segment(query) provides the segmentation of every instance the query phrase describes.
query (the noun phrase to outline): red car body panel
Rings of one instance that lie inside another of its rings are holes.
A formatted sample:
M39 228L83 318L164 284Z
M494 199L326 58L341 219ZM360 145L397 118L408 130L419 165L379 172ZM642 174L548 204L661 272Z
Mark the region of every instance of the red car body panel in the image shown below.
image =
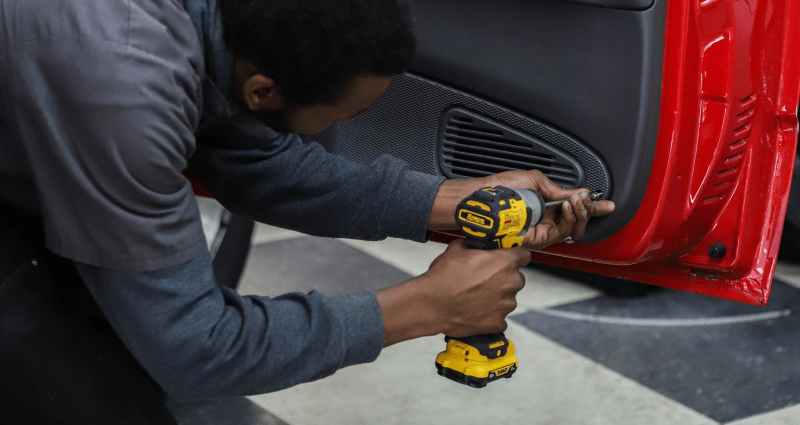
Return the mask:
M183 171L183 175L187 178L192 186L195 195L202 197L213 198L213 195L206 189L195 175L188 169Z
M668 2L659 131L654 163L643 201L631 222L611 238L592 244L558 244L531 254L534 261L764 306L769 295L789 193L797 141L797 109L800 92L800 73L798 69L798 22L800 2L780 0L690 0ZM722 258L712 259L707 250L716 242L724 243L727 252ZM432 239L445 242L453 239L458 232L437 233Z

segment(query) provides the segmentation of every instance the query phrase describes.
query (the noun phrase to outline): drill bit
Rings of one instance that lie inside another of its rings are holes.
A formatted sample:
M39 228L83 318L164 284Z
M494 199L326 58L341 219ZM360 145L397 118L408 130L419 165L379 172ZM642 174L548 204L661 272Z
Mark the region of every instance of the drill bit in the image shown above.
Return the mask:
M604 194L602 191L596 190L589 193L589 197L592 201L596 201L600 199ZM566 201L567 203L570 199L562 199L562 200L547 202L545 204L545 209L550 207L562 205L561 204Z

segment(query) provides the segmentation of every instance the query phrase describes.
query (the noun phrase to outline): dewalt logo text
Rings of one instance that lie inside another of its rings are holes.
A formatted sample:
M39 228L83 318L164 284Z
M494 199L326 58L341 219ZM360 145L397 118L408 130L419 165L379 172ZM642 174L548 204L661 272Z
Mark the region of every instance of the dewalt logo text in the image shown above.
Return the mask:
M468 213L466 219L467 221L478 224L485 225L486 221L486 220L471 213Z

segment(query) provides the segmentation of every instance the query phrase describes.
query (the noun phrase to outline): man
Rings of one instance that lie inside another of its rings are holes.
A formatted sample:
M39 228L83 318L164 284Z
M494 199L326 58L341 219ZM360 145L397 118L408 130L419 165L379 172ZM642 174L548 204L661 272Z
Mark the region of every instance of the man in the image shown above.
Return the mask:
M501 184L538 190L548 199L571 198L526 237L526 248L537 249L583 234L588 217L610 213L613 203L591 203L585 191L562 189L537 172L510 172L482 179L451 181L410 171L403 162L384 156L368 167L328 154L317 144L303 144L297 134L320 132L333 123L349 121L370 105L409 64L415 45L407 9L395 0L219 0L130 0L0 0L0 255L0 377L0 423L175 423L163 404L163 391L177 398L236 396L274 391L330 375L342 367L375 360L383 347L415 337L444 333L456 336L502 331L524 281L518 269L531 259L526 249L488 252L466 249L462 241L451 244L424 275L386 290L328 298L316 292L274 298L243 296L215 284L194 197L181 171L189 166L225 207L256 220L317 235L377 239L393 236L424 242L430 230L454 227L453 212L458 201L479 187Z

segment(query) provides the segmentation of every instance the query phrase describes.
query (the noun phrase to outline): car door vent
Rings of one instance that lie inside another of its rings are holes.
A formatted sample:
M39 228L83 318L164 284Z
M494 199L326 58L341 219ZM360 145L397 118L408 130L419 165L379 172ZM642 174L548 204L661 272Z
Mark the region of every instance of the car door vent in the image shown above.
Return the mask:
M750 142L753 130L753 119L757 111L757 95L754 93L740 100L738 113L731 123L732 128L729 138L730 142L727 148L722 153L715 169L715 174L712 175L706 188L703 192L703 203L708 204L727 199L735 186L735 182L739 175L747 153L750 149Z
M439 165L442 172L446 177L453 178L483 177L505 171L537 169L560 185L571 188L585 187L585 174L579 162L571 156L545 141L464 108L456 107L447 110L441 115L438 138Z

